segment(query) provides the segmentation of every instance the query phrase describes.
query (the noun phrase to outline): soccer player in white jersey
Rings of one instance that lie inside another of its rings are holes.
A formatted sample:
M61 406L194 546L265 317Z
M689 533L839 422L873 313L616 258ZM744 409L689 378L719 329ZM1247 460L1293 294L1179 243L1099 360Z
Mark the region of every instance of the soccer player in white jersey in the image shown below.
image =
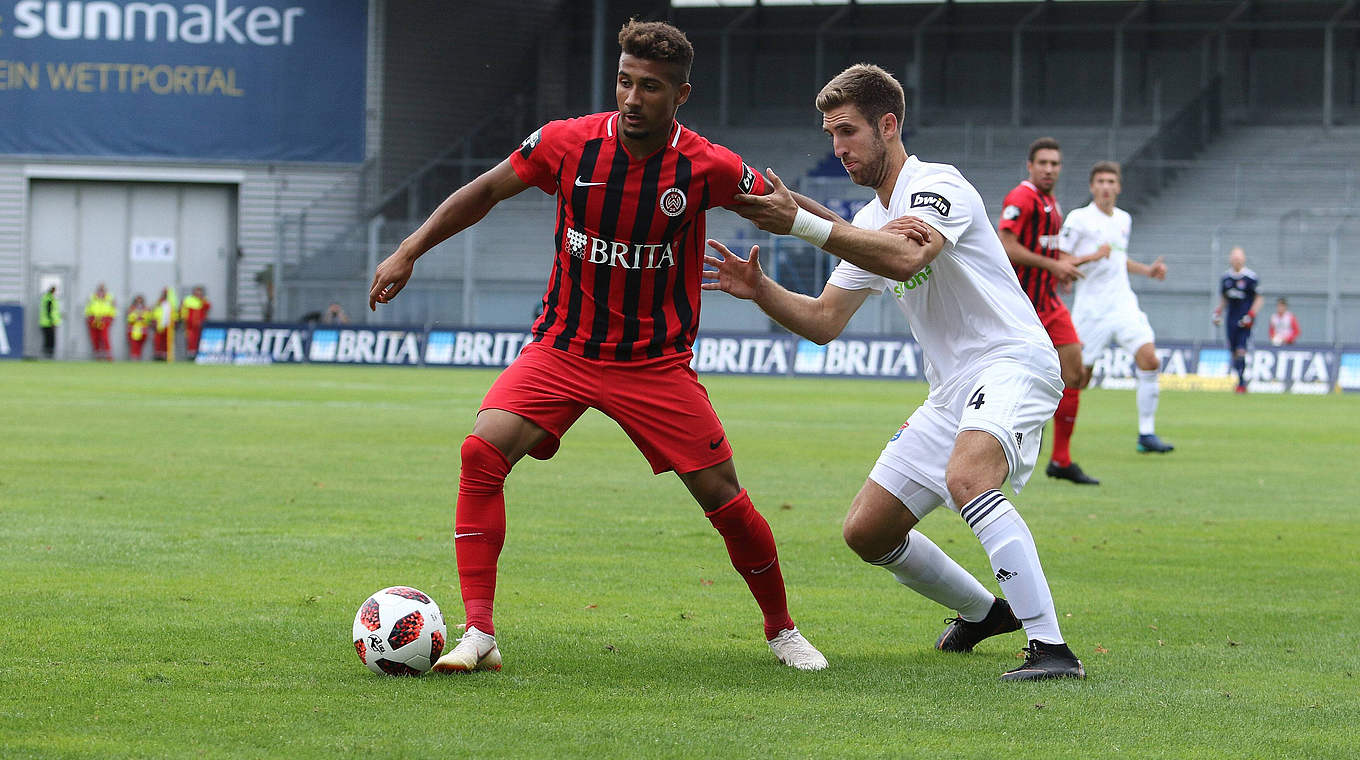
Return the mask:
M1018 493L1033 472L1043 425L1053 414L1063 389L1056 352L1019 284L977 191L951 166L926 163L906 153L900 130L905 111L902 87L878 66L856 64L830 80L815 100L836 153L854 182L877 192L850 225L803 208L771 171L775 191L769 196L738 195L735 210L767 231L798 236L843 259L816 298L787 291L762 273L756 246L745 261L714 240L706 287L751 300L789 330L822 344L836 337L871 293L887 292L904 311L923 353L931 393L890 439L851 506L842 531L847 544L862 558L891 572L899 582L958 613L935 644L939 650L966 652L982 639L1024 627L1030 642L1024 664L1001 675L1005 681L1084 676L1082 665L1063 639L1033 537L1001 487L1008 480ZM913 526L941 503L958 510L982 543L1005 599L999 599ZM926 232L925 244L912 231Z
M1061 252L1074 256L1084 276L1077 283L1072 315L1082 345L1083 373L1081 388L1089 386L1095 361L1112 341L1133 355L1136 367L1136 402L1139 429L1137 451L1165 453L1175 449L1156 435L1155 422L1159 393L1158 371L1161 366L1156 352L1154 332L1130 285L1130 273L1164 281L1168 269L1160 256L1149 266L1129 258L1127 253L1131 229L1131 215L1114 205L1122 189L1120 164L1110 161L1100 161L1092 168L1089 179L1092 202L1071 212L1066 218L1059 234L1058 246Z

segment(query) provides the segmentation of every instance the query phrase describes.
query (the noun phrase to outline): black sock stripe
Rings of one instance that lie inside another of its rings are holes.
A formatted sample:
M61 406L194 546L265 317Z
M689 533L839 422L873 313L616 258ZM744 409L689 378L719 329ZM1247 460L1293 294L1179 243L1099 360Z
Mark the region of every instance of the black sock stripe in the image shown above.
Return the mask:
M891 551L878 559L869 561L869 565L884 566L894 563L905 553L908 545L908 539L904 539L901 545Z
M981 510L987 507L994 505L996 501L1005 498L1003 493L995 488L980 495L966 505L960 510L960 514L967 520L971 520L971 516L976 514Z
M979 514L976 514L973 518L968 520L968 524L970 528L975 528L978 523L1000 505L999 503L990 506Z

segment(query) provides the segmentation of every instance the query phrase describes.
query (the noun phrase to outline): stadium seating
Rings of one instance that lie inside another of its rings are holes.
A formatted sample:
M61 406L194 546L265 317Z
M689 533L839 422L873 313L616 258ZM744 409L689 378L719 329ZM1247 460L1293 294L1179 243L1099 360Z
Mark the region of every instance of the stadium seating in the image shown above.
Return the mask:
M1304 327L1305 340L1326 340L1326 293L1330 282L1336 279L1342 294L1360 293L1360 277L1353 266L1330 267L1328 255L1333 236L1343 257L1360 247L1360 128L1272 127L1240 127L1229 131L1193 162L1178 164L1176 180L1154 198L1124 200L1136 217L1130 255L1144 261L1165 255L1171 273L1166 283L1135 280L1156 330L1184 334L1184 324L1201 325L1185 337L1207 337L1212 330L1201 309L1216 301L1216 278L1225 270L1228 249L1240 244L1248 253L1248 265L1256 271L1269 298L1286 295ZM1360 320L1336 314L1336 340L1360 341ZM1204 294L1198 304L1192 296Z

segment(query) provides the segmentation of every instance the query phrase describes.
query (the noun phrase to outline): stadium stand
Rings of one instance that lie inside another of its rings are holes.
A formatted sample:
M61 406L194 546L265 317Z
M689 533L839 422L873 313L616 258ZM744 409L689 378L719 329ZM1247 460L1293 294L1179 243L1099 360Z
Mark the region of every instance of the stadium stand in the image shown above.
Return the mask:
M1097 159L1119 159L1129 172L1121 204L1135 214L1132 255L1144 261L1166 255L1173 276L1165 283L1134 280L1155 329L1169 340L1216 336L1206 317L1228 248L1242 243L1271 295L1289 295L1309 340L1360 341L1360 284L1348 265L1360 240L1355 163L1360 134L1356 127L1318 125L1319 115L1337 125L1354 119L1354 16L1338 4L1165 3L1154 7L1115 3L959 7L942 13L928 7L825 9L672 9L660 12L688 29L704 60L693 73L697 97L680 112L682 123L739 152L753 167L773 166L788 183L848 216L867 193L846 181L810 105L813 84L857 56L884 61L901 76L908 92L908 151L957 166L977 185L995 218L1003 195L1023 177L1026 146L1037 136L1054 135L1065 147L1065 171L1055 194L1068 211L1087 202L1087 170ZM421 161L400 120L428 122L433 114L391 110L383 119L382 193L360 192L360 214L345 219L357 198L341 188L280 224L292 313L317 311L343 291L342 304L352 315L366 311L353 287L448 193L504 156L535 125L553 117L588 112L594 16L584 5L536 2L534 32L514 41L525 52L526 89L493 99L467 92L453 142ZM435 322L523 326L534 312L549 266L543 242L554 217L550 199L530 191L499 206L475 232L454 238L421 261L420 276L399 300L369 319L389 323ZM731 213L709 214L709 234L742 249L761 243L767 265L787 286L816 293L835 261L794 239L768 237ZM1337 96L1322 106L1288 82L1315 76L1323 59L1312 36L1330 23L1337 40ZM704 302L710 328L761 329L769 323L751 308L712 293ZM851 329L871 332L903 329L896 311L865 309ZM1252 48L1249 36L1273 23L1294 29ZM607 31L632 12L622 2L606 2ZM1123 60L1110 54L1110 33L1125 46ZM1024 70L1015 70L1015 49L1024 51ZM398 165L416 169L403 179L393 174ZM388 73L418 77L419 66ZM393 102L406 103L389 76ZM469 126L465 113L476 110L483 119ZM1024 90L1017 103L1010 94L1013 83ZM613 107L607 86L602 107Z
M1360 328L1354 315L1347 318L1327 298L1330 283L1336 282L1342 295L1360 293L1360 277L1353 267L1337 262L1336 255L1354 260L1360 241L1360 129L1270 126L1233 128L1193 162L1168 162L1177 172L1176 179L1155 197L1129 200L1135 223L1130 255L1145 260L1165 255L1172 274L1164 284L1140 279L1135 282L1156 329L1169 332L1185 325L1199 325L1189 337L1208 337L1212 332L1204 313L1217 299L1213 282L1225 268L1228 249L1239 244L1248 252L1248 265L1258 273L1268 296L1287 296L1306 329L1306 341L1360 340ZM1197 305L1194 294L1205 294Z

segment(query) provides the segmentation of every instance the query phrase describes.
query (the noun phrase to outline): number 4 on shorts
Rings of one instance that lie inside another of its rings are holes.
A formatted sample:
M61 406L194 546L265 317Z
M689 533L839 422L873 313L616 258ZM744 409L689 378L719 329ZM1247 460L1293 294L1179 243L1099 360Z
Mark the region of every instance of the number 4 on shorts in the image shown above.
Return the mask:
M980 408L984 403L983 387L979 386L972 395L966 405L970 406L976 410Z

